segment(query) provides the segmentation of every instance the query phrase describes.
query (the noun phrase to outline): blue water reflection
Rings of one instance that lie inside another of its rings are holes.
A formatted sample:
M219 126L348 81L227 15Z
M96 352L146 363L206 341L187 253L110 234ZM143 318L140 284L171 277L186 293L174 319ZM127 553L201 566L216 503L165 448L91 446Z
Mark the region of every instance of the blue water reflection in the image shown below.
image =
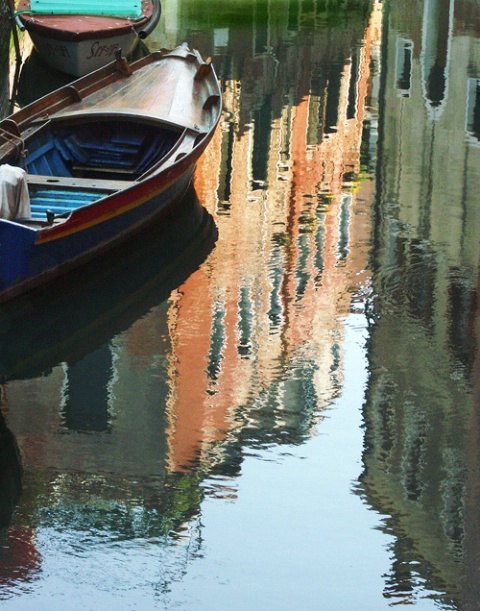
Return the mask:
M213 58L223 86L223 121L197 169L184 214L84 274L0 310L0 370L2 377L0 443L0 599L5 610L73 609L180 609L196 611L379 610L402 604L424 609L478 609L479 490L478 341L479 114L478 3L451 0L326 2L243 0L233 3L198 0L164 0L161 24L146 42L151 50L185 41ZM35 56L22 72L18 103L32 90L42 62Z

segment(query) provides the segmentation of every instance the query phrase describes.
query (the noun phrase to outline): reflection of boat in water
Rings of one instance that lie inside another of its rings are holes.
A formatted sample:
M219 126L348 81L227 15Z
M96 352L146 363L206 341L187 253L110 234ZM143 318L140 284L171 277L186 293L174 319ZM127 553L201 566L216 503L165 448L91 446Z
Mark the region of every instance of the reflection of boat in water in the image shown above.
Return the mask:
M27 30L37 51L49 65L58 70L76 76L82 76L100 68L113 60L115 51L120 48L128 58L133 53L140 39L144 39L154 30L160 18L161 10L160 0L143 0L139 3L128 0L120 0L100 3L89 0L78 0L74 4L59 0L20 0L16 14L16 19L21 29Z
M3 305L0 314L0 373L6 378L27 378L39 375L60 362L73 363L94 350L128 327L152 307L159 304L201 264L213 247L217 236L215 224L210 214L201 206L193 190L187 194L182 212L143 234L140 239L133 239L107 257L96 261L93 274L91 267L75 272L75 282L60 277L46 288Z
M22 65L19 77L16 84L15 103L22 107L33 102L59 88L71 83L75 78L52 68L46 64L34 47L31 52Z
M22 466L20 452L15 437L7 426L3 415L0 411L0 529L7 527L10 523L15 507L19 500L22 489Z
M104 254L107 250L147 224L161 221L166 215L178 212L198 160L210 141L220 118L221 95L217 78L210 62L204 62L199 53L183 44L172 51L163 50L130 64L119 53L115 62L30 104L0 122L0 152L2 187L0 230L0 299L5 300Z

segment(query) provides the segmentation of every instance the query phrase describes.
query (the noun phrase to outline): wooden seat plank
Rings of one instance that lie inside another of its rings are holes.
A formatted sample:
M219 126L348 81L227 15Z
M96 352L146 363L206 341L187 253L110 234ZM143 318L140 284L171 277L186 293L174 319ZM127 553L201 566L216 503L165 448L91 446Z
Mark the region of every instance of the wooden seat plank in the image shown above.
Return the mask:
M39 175L27 174L27 183L35 186L75 188L93 190L97 189L100 191L113 192L121 190L133 185L135 181L121 180L95 179L88 178L66 177L56 177Z

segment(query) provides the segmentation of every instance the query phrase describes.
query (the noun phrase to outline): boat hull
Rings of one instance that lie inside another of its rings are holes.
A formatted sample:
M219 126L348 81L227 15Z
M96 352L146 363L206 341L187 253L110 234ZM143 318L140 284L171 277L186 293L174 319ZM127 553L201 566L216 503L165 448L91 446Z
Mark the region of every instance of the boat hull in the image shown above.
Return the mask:
M86 217L77 227L46 241L37 238L35 232L16 223L2 220L0 222L0 301L9 299L32 288L46 283L62 274L67 272L116 247L134 233L144 229L150 224L159 221L167 215L175 213L190 183L195 167L189 167L167 188L158 187L155 180L133 189L131 193L124 192L105 201L107 205L102 219ZM142 201L146 191L157 192L146 201Z
M102 38L97 36L87 39L77 41L59 40L31 31L30 35L35 49L47 64L55 69L77 77L85 75L104 66L115 58L115 50L120 49L127 57L132 55L139 41L138 33L132 29L131 31L108 38Z

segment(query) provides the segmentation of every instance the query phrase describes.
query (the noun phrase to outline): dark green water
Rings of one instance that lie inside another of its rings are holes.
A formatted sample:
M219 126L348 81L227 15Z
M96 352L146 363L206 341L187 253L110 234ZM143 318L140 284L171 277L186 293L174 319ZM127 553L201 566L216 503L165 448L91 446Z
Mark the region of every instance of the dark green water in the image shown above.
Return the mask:
M223 90L224 118L197 171L183 217L75 279L64 280L51 294L28 299L0 311L1 426L0 431L0 601L4 611L170 610L201 611L380 611L396 606L474 611L480 608L480 428L479 377L480 7L474 0L393 0L389 2L297 0L164 0L160 26L146 41L151 50L185 41L213 59ZM40 95L63 80L37 66L19 84L20 97Z

